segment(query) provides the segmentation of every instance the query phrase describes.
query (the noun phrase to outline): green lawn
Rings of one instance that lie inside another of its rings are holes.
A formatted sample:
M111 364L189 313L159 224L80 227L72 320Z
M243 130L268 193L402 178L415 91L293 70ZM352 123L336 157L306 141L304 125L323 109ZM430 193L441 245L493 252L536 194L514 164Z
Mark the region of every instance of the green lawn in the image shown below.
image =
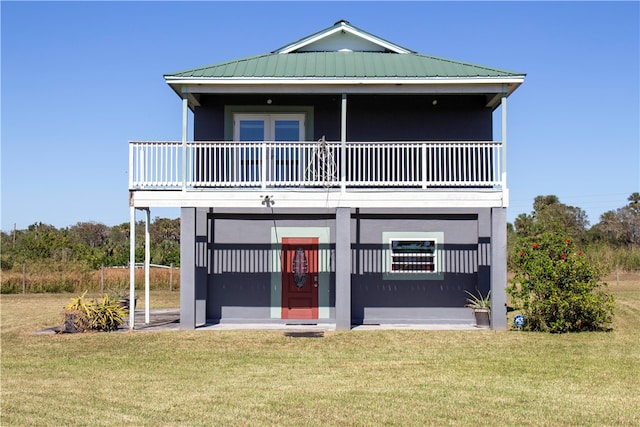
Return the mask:
M640 425L640 280L611 287L618 299L614 332L553 335L535 333L482 331L462 332L422 331L358 331L327 333L323 338L288 338L280 332L221 331L102 333L55 335L35 335L33 331L55 324L70 295L2 295L1 426L12 425L147 425L151 426L216 425L512 425L517 426ZM152 293L152 299L168 305L177 294Z

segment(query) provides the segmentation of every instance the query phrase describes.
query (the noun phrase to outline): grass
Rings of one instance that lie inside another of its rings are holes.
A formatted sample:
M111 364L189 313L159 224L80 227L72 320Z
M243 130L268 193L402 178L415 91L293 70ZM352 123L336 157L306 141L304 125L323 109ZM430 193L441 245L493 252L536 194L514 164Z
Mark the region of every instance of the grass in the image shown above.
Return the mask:
M62 306L68 302L70 294L3 295L1 303L2 338L1 405L0 425L170 425L226 425L516 425L521 426L640 425L640 372L640 331L640 280L634 279L611 287L617 299L614 332L558 335L519 332L475 331L359 331L326 333L324 338L291 338L279 332L220 331L112 333L97 333L42 336L32 332L56 323ZM152 291L152 306L176 306L177 292Z

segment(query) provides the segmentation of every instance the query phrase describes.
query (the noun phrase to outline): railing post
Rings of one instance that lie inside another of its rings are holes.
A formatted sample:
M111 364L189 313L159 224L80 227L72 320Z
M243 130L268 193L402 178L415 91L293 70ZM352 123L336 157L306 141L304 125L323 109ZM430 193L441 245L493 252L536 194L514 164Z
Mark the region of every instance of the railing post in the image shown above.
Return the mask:
M135 172L134 169L134 143L130 141L129 146L129 189L133 189L134 177Z
M188 127L188 96L186 88L182 87L182 99L183 103L182 114L182 188L183 192L186 188L187 178L187 149Z
M347 94L342 92L341 99L341 163L341 188L343 192L346 190L346 180L347 176L346 171L346 151L347 129L347 124L346 120L347 116Z
M427 175L428 171L427 166L427 145L426 143L422 143L421 149L422 175L422 188L425 189L427 188Z
M145 185L147 181L145 163L145 153L144 148L140 147L139 146L138 153L138 180L140 184L140 187L145 187Z
M267 142L263 140L261 147L261 182L261 187L262 189L266 189L267 185L266 186L267 176Z

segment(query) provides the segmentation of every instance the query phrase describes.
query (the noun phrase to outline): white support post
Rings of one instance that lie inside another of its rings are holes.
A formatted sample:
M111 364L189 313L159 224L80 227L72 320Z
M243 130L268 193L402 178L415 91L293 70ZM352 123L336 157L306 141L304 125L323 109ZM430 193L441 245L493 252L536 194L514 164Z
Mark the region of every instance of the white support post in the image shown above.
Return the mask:
M150 208L146 208L145 225L145 291L145 324L150 324Z
M187 174L187 150L188 128L188 94L185 88L183 86L182 91L182 191L186 190Z
M135 308L133 304L135 292L135 207L131 205L130 210L130 229L129 233L130 241L130 256L129 267L130 271L129 308L129 329L130 331L134 329L135 313Z
M346 151L347 129L347 93L342 93L341 100L341 188L344 193L346 186Z
M503 90L501 101L501 113L502 115L501 122L502 130L501 128L502 151L501 167L502 171L502 176L501 178L503 191L507 190L507 103L506 86Z

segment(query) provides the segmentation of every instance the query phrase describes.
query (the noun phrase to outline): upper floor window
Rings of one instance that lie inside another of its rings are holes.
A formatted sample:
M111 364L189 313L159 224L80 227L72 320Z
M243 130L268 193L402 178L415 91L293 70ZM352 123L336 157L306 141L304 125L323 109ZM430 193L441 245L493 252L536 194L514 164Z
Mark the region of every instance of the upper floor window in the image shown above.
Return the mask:
M234 141L305 141L305 114L234 114Z

